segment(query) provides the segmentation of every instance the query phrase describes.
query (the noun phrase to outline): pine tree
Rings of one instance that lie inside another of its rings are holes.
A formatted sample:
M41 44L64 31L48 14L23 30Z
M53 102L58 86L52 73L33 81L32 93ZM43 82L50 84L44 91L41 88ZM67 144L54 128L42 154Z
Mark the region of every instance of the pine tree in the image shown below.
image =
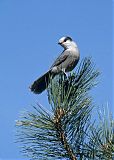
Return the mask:
M51 113L45 110L45 108L40 105L34 106L34 111L30 112L26 112L21 119L22 120L17 121L16 125L18 129L18 136L17 141L21 143L21 152L26 156L33 160L61 160L59 159L66 160L112 160L114 157L114 124L112 118L106 117L106 114L99 116L99 123L97 123L91 118L93 106L92 102L92 98L89 94L89 92L96 84L96 79L99 75L99 71L94 69L95 67L92 62L90 58L85 58L75 72L72 73L67 76L63 75L59 75L54 78L50 83L47 90L48 92L48 100L51 107Z

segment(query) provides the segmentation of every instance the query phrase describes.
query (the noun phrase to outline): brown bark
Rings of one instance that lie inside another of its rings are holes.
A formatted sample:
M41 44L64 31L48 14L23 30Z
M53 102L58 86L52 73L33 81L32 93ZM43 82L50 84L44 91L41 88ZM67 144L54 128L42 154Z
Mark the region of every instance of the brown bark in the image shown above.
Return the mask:
M61 120L65 114L65 111L63 109L59 108L57 108L55 114L54 120L55 126L57 130L57 135L59 138L64 147L68 154L71 160L77 160L77 159L74 153L73 154L73 150L69 147L71 146L69 145L64 131L62 125Z

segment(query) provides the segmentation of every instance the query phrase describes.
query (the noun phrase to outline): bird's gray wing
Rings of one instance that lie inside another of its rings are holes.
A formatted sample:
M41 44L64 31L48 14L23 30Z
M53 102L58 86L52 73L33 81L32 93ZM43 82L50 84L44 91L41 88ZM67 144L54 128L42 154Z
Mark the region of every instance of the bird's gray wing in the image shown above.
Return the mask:
M63 51L61 54L55 61L52 65L51 68L55 66L57 66L61 64L68 58L69 54L69 52L67 51Z

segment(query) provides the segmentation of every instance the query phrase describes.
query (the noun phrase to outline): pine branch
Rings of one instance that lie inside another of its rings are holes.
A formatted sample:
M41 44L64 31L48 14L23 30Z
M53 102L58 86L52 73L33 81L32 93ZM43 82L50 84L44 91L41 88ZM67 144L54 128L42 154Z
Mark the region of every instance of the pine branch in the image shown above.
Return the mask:
M84 144L84 147L87 151L88 149L88 153L87 157L91 159L93 158L97 159L100 158L102 160L112 160L114 157L114 120L113 122L111 115L110 117L109 109L104 108L104 112L103 109L101 113L99 111L99 124L95 125L96 124L92 125L91 124L90 131L88 139L88 143Z
M57 136L60 140L62 144L67 152L71 160L77 160L77 159L69 145L66 137L65 132L63 128L61 120L65 115L65 113L63 109L59 108L57 108L55 113L54 124L55 122L55 127L57 131Z
M27 112L17 124L19 131L18 137L20 138L17 140L23 144L22 151L25 155L35 160L36 159L44 160L48 159L53 160L61 159L65 158L70 160L87 159L101 158L108 144L108 150L107 155L112 154L112 141L110 145L109 137L105 144L104 141L101 141L103 133L104 133L102 127L97 127L93 124L91 124L91 112L93 107L91 98L89 95L89 91L92 87L96 85L96 78L98 77L99 73L95 68L90 58L85 58L80 65L76 72L77 73L71 73L67 78L63 75L56 76L50 83L48 90L48 97L49 103L52 107L52 111L50 115L43 107L39 105L35 107L35 112ZM108 133L104 135L109 135L109 129L106 133ZM103 151L103 147L105 148Z

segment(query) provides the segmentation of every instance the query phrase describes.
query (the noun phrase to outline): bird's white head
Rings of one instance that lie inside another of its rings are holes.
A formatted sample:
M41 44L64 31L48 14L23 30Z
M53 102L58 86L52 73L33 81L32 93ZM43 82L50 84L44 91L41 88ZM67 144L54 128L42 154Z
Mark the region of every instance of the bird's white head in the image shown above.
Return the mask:
M73 41L71 37L67 36L66 37L62 37L59 41L58 44L59 44L65 49L76 48L77 46L75 42Z

